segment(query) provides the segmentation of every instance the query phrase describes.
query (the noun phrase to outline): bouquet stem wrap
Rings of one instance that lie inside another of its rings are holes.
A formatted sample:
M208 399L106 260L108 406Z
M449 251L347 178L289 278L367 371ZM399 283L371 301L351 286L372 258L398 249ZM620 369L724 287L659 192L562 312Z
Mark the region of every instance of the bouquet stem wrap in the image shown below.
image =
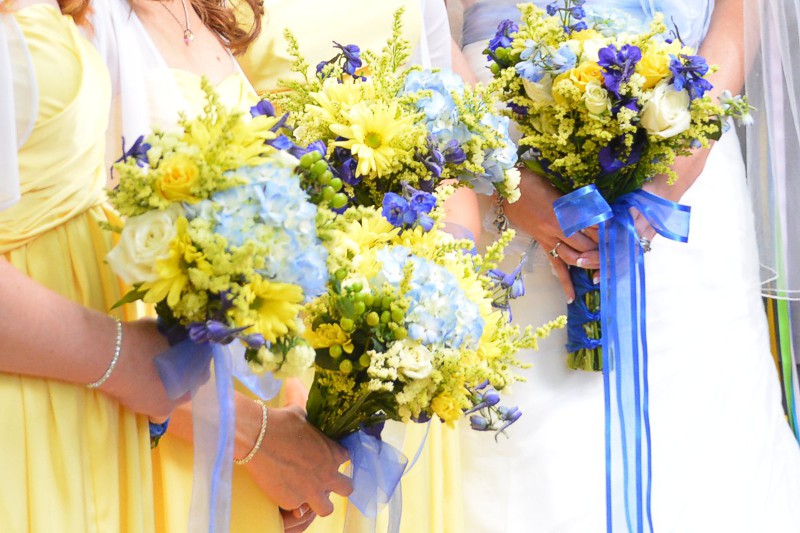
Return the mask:
M605 400L607 531L652 532L651 499L651 453L644 261L630 208L636 208L660 235L679 242L688 242L690 208L664 199L642 190L638 190L620 197L610 207L593 184L563 196L554 203L556 215L565 234L569 236L586 227L599 224L601 273L600 279L603 370Z
M254 393L263 399L271 399L280 389L280 382L270 375L256 376L250 372L242 353L243 347L237 343L231 347L215 343L196 343L187 339L175 345L169 350L155 359L155 364L168 394L173 400L191 393L193 419L194 477L188 530L193 533L228 531L230 527L230 517L232 501L232 477L235 425L235 415L233 377L236 377ZM211 379L210 366L213 362L214 375Z
M353 482L353 490L348 500L373 524L367 530L375 531L375 520L379 511L384 505L389 504L389 533L399 532L402 509L402 499L400 482L409 460L397 449L385 442L363 431L358 431L340 439L340 444L347 449L350 456ZM346 520L351 521L353 516L348 512Z

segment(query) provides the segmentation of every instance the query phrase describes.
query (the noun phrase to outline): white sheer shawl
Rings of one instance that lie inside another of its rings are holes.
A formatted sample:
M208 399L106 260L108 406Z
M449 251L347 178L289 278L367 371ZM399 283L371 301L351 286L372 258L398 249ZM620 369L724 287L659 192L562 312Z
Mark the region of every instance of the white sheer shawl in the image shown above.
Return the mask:
M0 210L7 209L19 201L21 193L17 152L27 139L32 131L38 111L38 88L32 62L20 28L11 14L0 14Z

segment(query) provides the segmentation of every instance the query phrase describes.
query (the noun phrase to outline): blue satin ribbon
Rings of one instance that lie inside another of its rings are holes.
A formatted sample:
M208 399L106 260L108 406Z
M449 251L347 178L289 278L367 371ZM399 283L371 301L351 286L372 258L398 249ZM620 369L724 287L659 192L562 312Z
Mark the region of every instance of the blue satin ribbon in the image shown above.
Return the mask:
M652 490L651 445L649 414L649 398L644 259L630 210L635 207L659 234L672 240L688 242L690 208L664 199L640 189L621 197L610 207L595 186L590 185L562 197L554 203L557 218L567 236L587 227L599 224L601 275L601 319L605 402L607 525L607 531L652 532L651 497Z
M187 339L175 345L169 350L155 358L155 364L169 397L175 400L191 393L193 420L194 463L194 477L188 530L192 532L206 531L210 532L229 531L232 499L232 478L235 420L233 377L237 377L255 394L267 400L279 392L281 382L269 376L256 376L252 374L244 361L243 353L244 349L235 343L231 347L213 343L198 344ZM214 366L214 374L212 379L210 368L212 361Z
M383 441L361 430L340 439L340 444L348 450L352 469L353 491L349 497L350 502L360 511L363 516L372 521L373 525L370 529L375 531L374 522L380 509L389 503L389 533L399 533L402 510L402 500L400 482L409 461L400 451Z

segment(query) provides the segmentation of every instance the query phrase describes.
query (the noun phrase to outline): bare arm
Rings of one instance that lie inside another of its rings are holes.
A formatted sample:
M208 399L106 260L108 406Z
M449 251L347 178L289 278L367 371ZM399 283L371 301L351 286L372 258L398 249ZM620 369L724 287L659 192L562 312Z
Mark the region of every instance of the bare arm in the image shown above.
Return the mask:
M59 380L82 385L99 379L108 367L113 355L116 341L116 326L113 319L99 312L83 307L46 288L17 270L4 259L0 259L0 344L0 372ZM117 366L109 379L100 389L133 410L158 418L166 417L175 405L168 399L151 360L168 347L165 339L158 332L153 321L144 320L126 323L123 327L122 349Z

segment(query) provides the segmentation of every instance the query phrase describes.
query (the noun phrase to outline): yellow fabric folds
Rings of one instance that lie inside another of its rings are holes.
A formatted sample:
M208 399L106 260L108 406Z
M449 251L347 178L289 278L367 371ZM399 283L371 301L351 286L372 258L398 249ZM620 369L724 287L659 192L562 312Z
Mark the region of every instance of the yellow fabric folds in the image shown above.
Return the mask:
M111 215L102 206L105 173L102 165L111 86L103 63L90 44L81 37L71 20L49 5L33 5L14 14L23 31L36 70L39 93L39 113L33 133L19 152L22 200L12 208L0 212L0 253L14 266L38 282L87 307L106 312L121 295L121 286L102 258L111 247L111 234L98 226ZM154 526L148 423L99 392L60 382L0 374L0 419L4 425L0 437L0 531L46 533L57 531L82 532L152 532Z

